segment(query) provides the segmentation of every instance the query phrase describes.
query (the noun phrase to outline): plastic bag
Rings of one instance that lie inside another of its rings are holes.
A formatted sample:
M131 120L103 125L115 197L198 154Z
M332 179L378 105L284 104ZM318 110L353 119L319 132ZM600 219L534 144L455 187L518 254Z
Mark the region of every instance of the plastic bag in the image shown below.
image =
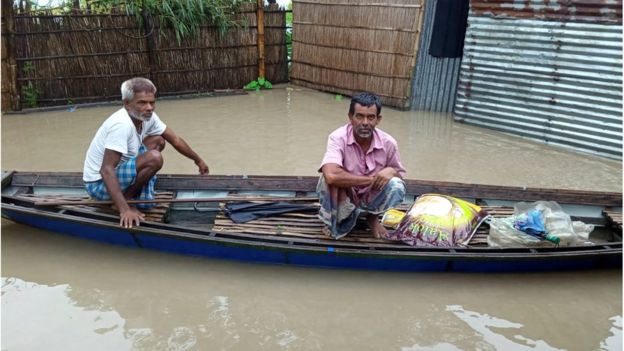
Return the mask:
M466 245L473 235L477 228L488 215L478 206L460 199L449 196L436 194L423 194L414 202L393 233L390 233L389 239L402 241L413 246L449 247Z
M532 236L514 228L514 219L513 215L508 217L489 217L486 221L490 226L490 230L487 239L488 246L493 247L538 247L553 246L554 244L545 240Z
M556 244L547 240L520 230L527 228L517 225L526 218L537 212L540 214L546 234L557 239L559 246L572 246L582 244L592 244L587 241L589 233L593 230L593 226L579 221L573 222L570 217L556 202L550 201L538 201L533 203L520 202L514 205L514 216L499 218L489 218L487 222L490 224L490 231L487 240L489 246L496 247L542 247L555 246Z

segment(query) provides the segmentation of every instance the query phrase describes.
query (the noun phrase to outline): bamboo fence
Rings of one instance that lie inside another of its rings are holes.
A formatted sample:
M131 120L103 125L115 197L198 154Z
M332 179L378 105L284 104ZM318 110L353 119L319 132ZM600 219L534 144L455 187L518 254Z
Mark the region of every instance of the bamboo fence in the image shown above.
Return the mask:
M120 99L119 87L123 80L136 76L148 77L156 83L160 96L210 92L222 89L240 89L248 82L258 77L258 54L256 8L255 4L244 4L235 16L245 25L231 29L222 37L215 26L203 26L197 38L184 39L178 44L172 29L149 24L142 29L135 18L113 13L104 15L77 13L70 15L55 15L42 13L32 16L3 14L2 53L2 111L17 110L25 107L61 105L116 100ZM264 21L266 79L274 83L288 82L288 67L285 37L285 12L272 5L265 8Z
M411 84L419 44L425 0L347 0L331 1L293 0L293 50L291 83L331 92L349 95L362 91L370 91L379 95L384 104L403 109L410 108Z

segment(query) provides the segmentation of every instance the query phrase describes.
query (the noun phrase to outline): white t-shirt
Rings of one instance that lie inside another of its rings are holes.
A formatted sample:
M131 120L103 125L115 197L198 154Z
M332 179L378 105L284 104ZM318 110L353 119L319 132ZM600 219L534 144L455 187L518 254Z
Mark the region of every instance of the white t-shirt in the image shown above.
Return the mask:
M144 138L148 136L161 135L165 132L166 126L154 112L149 121L143 122L142 134L138 133L135 126L124 107L109 116L98 130L87 151L83 171L83 180L86 182L96 181L101 179L100 171L103 161L105 148L122 153L120 164L126 162L131 158L136 156Z

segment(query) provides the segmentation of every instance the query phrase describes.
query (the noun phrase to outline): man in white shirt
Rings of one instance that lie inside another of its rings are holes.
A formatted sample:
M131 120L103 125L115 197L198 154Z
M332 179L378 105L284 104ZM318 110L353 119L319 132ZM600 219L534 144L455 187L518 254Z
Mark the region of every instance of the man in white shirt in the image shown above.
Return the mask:
M201 157L180 137L164 124L154 112L156 88L150 80L143 78L133 78L122 83L121 90L124 107L113 114L102 124L91 143L86 155L83 174L86 189L90 196L98 200L112 200L120 215L120 226L128 228L139 224L144 218L144 214L128 204L126 200L135 198L149 200L154 198L154 186L156 179L156 174L163 166L162 151L168 141L181 154L193 160L197 166L201 175L209 173L208 167ZM137 207L146 208L153 207L155 204L138 204Z

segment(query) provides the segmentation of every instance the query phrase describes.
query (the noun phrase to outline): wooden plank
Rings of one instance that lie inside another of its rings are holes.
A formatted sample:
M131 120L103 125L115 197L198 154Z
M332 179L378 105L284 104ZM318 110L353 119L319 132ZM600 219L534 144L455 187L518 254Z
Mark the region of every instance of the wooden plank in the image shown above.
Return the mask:
M622 230L623 225L622 212L617 211L609 209L605 209L607 210L603 210L603 214L606 218L608 222L609 223L614 227L620 230Z
M323 227L323 223L319 221L320 222L314 223L295 223L283 221L277 221L254 221L246 222L258 225L277 226L289 227L306 228L314 228L319 229ZM215 219L215 225L225 225L236 224L229 220L219 219Z
M2 189L3 189L8 186L9 186L12 180L13 174L16 172L12 171L7 172L3 171L2 173L1 184Z
M255 202L276 202L280 201L291 202L306 202L316 201L318 198L304 197L300 198L292 197L260 196L239 196L235 197L196 198L156 198L151 200L143 199L134 199L126 200L128 204L155 203L192 203L215 202L240 202L244 201ZM98 205L113 205L113 200L93 200L89 199L85 200L64 199L58 200L45 199L35 202L35 206L55 206L73 204Z
M322 231L319 229L311 229L298 227L284 226L267 225L257 224L237 224L233 223L229 224L220 223L215 225L213 228L238 228L242 230L245 229L256 229L263 230L272 234L277 235L288 233L309 234L313 235L320 234L322 235Z
M77 208L94 212L108 214L118 216L118 212L112 209L110 205L105 206L100 204L96 205L90 205L86 204L82 201L85 197L68 196L64 194L58 195L51 194L39 195L28 194L28 196L22 196L31 199L46 199L51 200L61 199L67 202L67 205L62 205L61 208L73 209ZM169 210L169 206L167 203L161 204L149 209L141 209L139 210L145 214L145 220L162 223L166 217ZM174 196L174 192L155 192L155 198L162 199L172 198Z
M598 205L611 206L621 206L622 193L557 189L531 188L500 186L421 180L409 180L405 181L408 195L417 195L427 193L440 193L463 198L494 199L516 201L536 201L540 200L555 201L559 203ZM160 190L241 190L274 190L314 192L319 178L308 176L208 176L163 174L159 176L156 188ZM83 187L82 174L75 172L43 172L39 173L23 172L17 172L13 175L12 185L19 186L53 186Z

